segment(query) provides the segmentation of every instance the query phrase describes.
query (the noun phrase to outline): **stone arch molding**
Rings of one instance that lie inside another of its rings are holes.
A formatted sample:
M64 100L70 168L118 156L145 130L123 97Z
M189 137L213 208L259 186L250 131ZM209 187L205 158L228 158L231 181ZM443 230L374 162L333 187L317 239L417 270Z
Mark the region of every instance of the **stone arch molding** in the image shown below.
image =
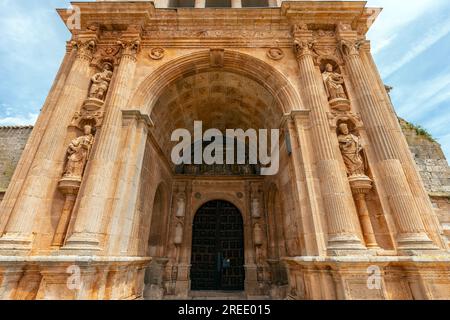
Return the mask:
M283 110L279 110L284 114L287 114L294 110L302 109L302 103L299 93L295 87L283 73L263 60L247 54L230 50L224 50L222 60L219 67L212 57L212 50L203 50L179 57L164 64L155 70L140 84L130 100L130 106L141 111L144 114L150 116L156 103L161 95L168 86L186 75L191 75L211 71L225 71L242 75L247 77L257 82L270 92Z

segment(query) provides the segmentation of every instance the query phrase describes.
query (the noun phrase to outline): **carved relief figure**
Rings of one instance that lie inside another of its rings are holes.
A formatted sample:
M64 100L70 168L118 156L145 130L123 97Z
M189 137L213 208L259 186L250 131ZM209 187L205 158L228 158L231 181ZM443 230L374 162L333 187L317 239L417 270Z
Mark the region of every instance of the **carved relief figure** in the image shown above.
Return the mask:
M334 71L334 66L329 63L325 66L325 70L322 75L326 90L329 100L340 99L347 99L347 95L344 89L344 80L341 74Z
M348 176L366 175L366 171L367 165L363 153L363 148L360 142L360 138L357 136L352 134L349 129L347 123L343 123L339 125L339 133L338 137L340 148L344 161L347 171Z
M91 80L92 84L90 89L89 98L93 98L98 99L104 101L107 92L112 78L113 72L113 66L109 63L105 63L103 66L103 71L98 73L93 76Z
M67 152L67 160L64 173L64 178L72 178L81 179L83 175L84 171L92 146L94 142L94 137L92 133L92 128L89 124L84 127L84 135L77 138L72 141L69 146Z

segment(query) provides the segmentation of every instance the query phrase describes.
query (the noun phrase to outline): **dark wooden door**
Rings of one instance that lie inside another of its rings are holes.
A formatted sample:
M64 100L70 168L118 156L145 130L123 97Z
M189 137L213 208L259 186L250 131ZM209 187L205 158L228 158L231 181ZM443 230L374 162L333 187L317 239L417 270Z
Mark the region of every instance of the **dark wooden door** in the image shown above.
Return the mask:
M244 242L243 235L244 233L242 217L238 209L230 203L225 201L211 201L200 208L195 217L193 228L193 238L191 268L191 290L209 290L240 291L244 291Z

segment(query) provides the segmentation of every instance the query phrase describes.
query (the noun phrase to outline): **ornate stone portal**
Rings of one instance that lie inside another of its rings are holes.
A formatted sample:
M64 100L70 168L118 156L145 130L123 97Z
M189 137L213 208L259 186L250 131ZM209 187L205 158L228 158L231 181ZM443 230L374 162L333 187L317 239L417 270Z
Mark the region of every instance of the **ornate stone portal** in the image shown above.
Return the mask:
M192 287L192 262L211 279L223 279L215 287L245 288L239 295L249 298L302 299L448 299L450 290L448 246L395 118L390 100L370 54L370 43L365 36L378 11L361 2L277 1L271 1L271 8L205 8L163 9L161 1L101 1L77 3L81 13L80 30L76 30L52 89L0 209L0 299L152 299L200 297ZM280 169L274 176L258 176L259 171L248 165L187 166L181 170L171 162L172 131L183 127L193 134L193 121L202 121L204 129L280 129ZM79 276L81 287L67 285L74 276ZM58 11L65 22L71 17L66 9ZM195 273L196 283L209 284ZM209 247L206 261L200 249ZM225 24L215 24L217 14Z

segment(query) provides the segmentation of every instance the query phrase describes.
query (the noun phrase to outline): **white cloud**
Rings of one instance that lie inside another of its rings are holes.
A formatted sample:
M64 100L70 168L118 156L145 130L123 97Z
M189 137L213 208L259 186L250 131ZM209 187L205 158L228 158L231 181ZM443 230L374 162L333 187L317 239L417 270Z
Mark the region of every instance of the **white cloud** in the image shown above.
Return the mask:
M33 125L37 122L38 114L31 113L25 116L20 116L10 117L0 118L0 125L3 126L18 126Z
M398 96L396 96L396 100L400 101L397 106L400 113L408 113L416 119L424 117L438 104L443 102L449 98L450 92L447 88L450 88L450 69L447 69L446 72L433 76L429 79L419 79L414 85L407 87L403 87ZM394 90L394 95L398 94Z
M436 43L450 32L450 20L447 20L444 24L436 25L427 31L423 36L421 35L418 40L413 43L409 46L406 54L399 60L381 69L384 77L388 77L397 71Z

